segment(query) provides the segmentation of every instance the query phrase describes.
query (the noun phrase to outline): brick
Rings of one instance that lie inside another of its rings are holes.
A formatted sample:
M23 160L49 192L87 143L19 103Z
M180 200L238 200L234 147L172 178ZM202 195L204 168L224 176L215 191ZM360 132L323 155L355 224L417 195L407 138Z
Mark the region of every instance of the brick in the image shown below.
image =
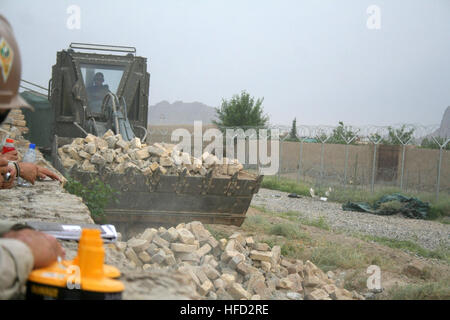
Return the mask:
M136 253L138 253L145 250L149 247L149 241L142 239L131 238L127 243L129 247L133 249Z
M213 290L214 287L211 281L210 280L206 280L199 288L198 286L198 290L197 290L200 295L205 296L212 290Z
M347 290L346 289L336 288L336 290L334 291L329 295L331 299L336 300L353 300L353 294Z
M287 278L283 278L281 279L280 279L277 285L277 288L292 290L295 288L295 284L289 279Z
M160 158L160 165L166 167L170 167L174 165L174 164L173 160L170 157L164 156Z
M231 300L234 298L223 288L219 288L216 293L217 295L217 299L220 300Z
M147 159L150 155L148 151L146 149L142 149L142 150L135 151L134 154L136 159L139 160Z
M195 275L197 276L201 283L203 283L207 281L209 281L209 279L205 273L200 267L196 267L194 270Z
M320 278L314 275L309 275L311 276L308 276L304 279L303 284L306 287L312 288L321 286L323 283Z
M78 152L78 154L81 158L88 159L88 160L91 159L92 155L83 150L82 150Z
M254 250L261 251L269 251L271 250L270 246L266 243L256 243L253 247Z
M271 260L272 265L276 265L279 264L281 255L281 247L277 245L275 247L274 245L271 251L272 255L272 262Z
M246 242L244 236L240 233L237 232L233 234L228 238L231 239L235 240L243 246L247 243Z
M212 236L210 236L207 241L207 242L211 247L213 249L217 248L219 246L219 242Z
M139 253L138 256L143 263L149 263L151 261L151 257L150 256L147 252L143 251Z
M194 245L179 243L172 243L170 246L171 250L177 253L191 253L196 251L198 246Z
M197 221L194 221L190 223L191 225L192 232L196 238L201 243L208 240L208 239L211 235L208 230L206 230L201 222Z
M243 254L237 251L233 250L227 250L223 252L221 256L221 260L226 263L230 262L228 261L230 260L237 255L243 255Z
M88 134L84 139L85 142L88 143L95 143L96 138L97 138L96 136L92 134Z
M253 248L253 247L255 243L253 238L252 237L248 237L244 240L246 241L246 245L251 248Z
M147 150L151 156L163 157L166 153L166 150L161 147L158 147L154 145L152 146L147 147Z
M211 251L212 248L211 247L209 244L204 244L203 246L196 251L196 254L200 257L202 257Z
M174 228L172 227L167 230L168 234L169 232L170 237L170 241L172 242L177 241L179 236L178 231Z
M101 165L99 166L104 166L106 163L106 161L104 157L97 153L95 153L91 158L91 163Z
M152 243L150 243L148 249L147 247L146 252L151 256L152 256L158 252L159 252L159 247L156 245Z
M212 258L210 259L205 263L207 263L213 267L213 268L217 268L219 264L218 263L215 258L211 255L206 256L204 257L208 257L208 256Z
M194 283L198 286L202 285L201 284L199 280L195 274L194 273L191 266L187 265L184 263L182 263L177 269L178 272L182 274L187 275L188 278L192 279Z
M250 257L252 260L256 260L263 261L272 262L273 258L273 253L271 252L266 252L254 250L253 249L250 253Z
M134 149L136 148L141 149L142 147L142 146L141 142L139 138L136 137L132 139L129 143L130 143L130 147Z
M292 274L290 274L286 277L291 281L292 281L294 285L293 290L294 291L299 292L303 292L302 278L296 273Z
M144 271L151 270L152 269L152 265L150 264L144 264L142 268Z
M176 256L178 258L182 261L190 261L194 262L199 263L200 259L195 253L177 253Z
M220 289L221 288L225 288L226 286L226 285L223 279L219 278L215 280L214 279L213 283L216 290Z
M160 236L156 235L152 238L154 239L151 241L160 247L169 247L169 242L163 239Z
M95 172L96 170L96 169L95 165L94 165L89 162L90 161L86 159L81 166L81 170L89 172Z
M289 300L302 300L303 298L304 297L300 294L296 292L288 292L286 295Z
M119 251L124 252L127 246L127 243L125 242L119 241L118 240L115 244L116 247Z
M226 287L230 286L231 284L235 282L235 278L236 279L234 275L226 273L222 274L220 277L224 282Z
M104 158L106 162L111 164L114 161L115 155L114 151L110 149L107 149L102 152Z
M251 274L248 281L247 285L247 289L249 292L250 293L254 293L255 291L254 289L256 284L261 280L264 285L265 288L265 279L263 275L259 272L254 272L256 273Z
M95 143L98 149L101 150L108 149L108 145L106 141L100 138L96 137L95 139Z
M117 147L121 148L124 152L128 151L129 147L129 144L120 137L117 141L116 143L116 147Z
M225 239L220 239L219 242L219 246L221 250L225 250L227 244L227 240Z
M204 264L202 267L203 272L205 273L209 280L215 280L219 278L220 277L220 273L214 268L209 264Z
M241 284L237 283L233 283L228 287L227 292L234 298L239 300L242 299L247 299L247 300L251 298L251 295L243 288Z
M184 228L179 228L181 229L177 229L178 234L181 241L182 242L186 244L194 244L195 240L195 238L193 234L188 229Z
M261 267L263 271L268 272L270 271L271 267L271 263L266 261L261 261Z
M141 239L146 240L150 242L152 242L153 238L157 233L157 230L153 228L147 228L140 237Z
M62 160L62 164L64 167L65 168L71 168L77 164L77 161L73 159L66 157L68 158L63 158Z
M156 254L151 257L152 262L159 264L160 264L165 261L166 255L164 251L165 250L160 249Z
M242 262L245 261L245 256L241 254L238 254L231 258L228 264L232 269L236 269L237 265Z
M252 266L245 262L241 262L236 266L236 270L241 274L245 276L246 275L251 274L258 271L258 269Z
M227 242L224 250L226 251L230 251L235 250L235 248L236 240L232 239L231 239L228 241Z
M181 223L176 226L176 230L180 230L181 229L186 228L186 224L185 223Z
M165 263L170 266L174 265L176 264L176 260L173 254L168 254L165 259Z
M330 295L338 289L335 285L328 284L323 286L322 285L322 289Z
M142 263L138 257L133 249L129 248L128 247L125 251L125 256L137 266L142 267L143 264Z
M324 290L320 289L316 289L310 293L306 295L306 298L309 300L331 300L331 299L327 293Z

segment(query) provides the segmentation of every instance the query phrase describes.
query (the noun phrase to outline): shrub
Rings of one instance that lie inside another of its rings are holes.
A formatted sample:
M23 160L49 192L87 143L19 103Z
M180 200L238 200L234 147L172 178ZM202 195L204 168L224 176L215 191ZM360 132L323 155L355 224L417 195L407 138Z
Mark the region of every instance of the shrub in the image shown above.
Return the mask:
M84 203L86 204L90 211L92 217L96 222L100 222L105 220L104 209L108 202L113 201L118 204L117 196L119 192L113 189L107 184L104 183L96 177L96 178L91 179L89 183L85 185L69 177L67 182L64 187L69 193L76 195L82 198Z

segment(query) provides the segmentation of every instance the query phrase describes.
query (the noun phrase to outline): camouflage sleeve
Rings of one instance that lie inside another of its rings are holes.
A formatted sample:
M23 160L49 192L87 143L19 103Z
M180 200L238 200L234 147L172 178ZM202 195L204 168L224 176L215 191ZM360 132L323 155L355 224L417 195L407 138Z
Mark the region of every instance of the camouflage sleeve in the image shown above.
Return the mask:
M8 299L15 298L24 293L24 285L34 265L34 261L32 253L28 246L21 241L14 239L0 238L0 299Z

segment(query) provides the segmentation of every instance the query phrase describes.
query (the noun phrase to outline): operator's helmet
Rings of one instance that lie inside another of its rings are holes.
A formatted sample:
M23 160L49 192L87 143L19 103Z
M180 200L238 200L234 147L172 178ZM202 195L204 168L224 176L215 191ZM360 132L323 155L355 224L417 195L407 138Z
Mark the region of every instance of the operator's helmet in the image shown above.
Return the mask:
M21 59L19 49L11 26L4 16L0 15L0 109L14 109L24 107L34 109L19 95L18 91L21 79Z
M94 81L98 81L97 80L102 82L103 84L104 80L104 76L103 73L99 72L97 72L94 77Z

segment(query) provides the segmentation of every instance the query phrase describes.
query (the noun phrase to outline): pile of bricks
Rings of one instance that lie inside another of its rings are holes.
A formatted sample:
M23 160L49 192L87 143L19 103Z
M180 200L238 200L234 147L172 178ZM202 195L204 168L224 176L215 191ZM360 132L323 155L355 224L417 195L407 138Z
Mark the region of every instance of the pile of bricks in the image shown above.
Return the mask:
M125 254L134 268L152 271L156 267L179 271L195 283L198 294L207 299L218 299L222 300L235 299L285 299L300 300L304 299L321 300L364 299L359 293L349 291L338 286L330 276L326 274L311 262L284 258L281 254L281 248L277 246L270 247L267 243L255 243L252 237L246 237L239 233L232 234L228 239L216 240L200 222L195 221L186 224L182 223L176 227L166 228L148 228L142 233L130 239L126 242L116 242L116 248Z
M213 170L213 175L225 175L230 176L242 170L243 166L237 160L233 159L224 158L220 160L214 155L205 152L201 158L196 158L185 152L181 152L177 149L176 145L164 143L155 143L149 146L141 142L139 138L135 138L130 141L124 141L120 134L116 135L110 129L101 138L90 134L84 138L77 138L73 140L71 144L62 146L58 150L58 154L65 169L69 169L77 165L79 170L91 172L95 172L99 170L99 165L112 172L122 174L127 169L131 167L140 171L145 175L150 175L157 170L164 174L178 174L185 171L188 176L195 175L205 176L209 170Z
M29 129L27 128L26 123L25 117L20 109L11 109L7 117L1 127L5 130L9 132L9 137L13 139L23 138L22 137L22 135L28 133Z
M11 138L15 140L24 140L23 135L28 133L29 129L26 126L26 122L25 117L20 109L12 109L9 113L3 124L0 127L0 135L1 143L3 143L6 138Z

